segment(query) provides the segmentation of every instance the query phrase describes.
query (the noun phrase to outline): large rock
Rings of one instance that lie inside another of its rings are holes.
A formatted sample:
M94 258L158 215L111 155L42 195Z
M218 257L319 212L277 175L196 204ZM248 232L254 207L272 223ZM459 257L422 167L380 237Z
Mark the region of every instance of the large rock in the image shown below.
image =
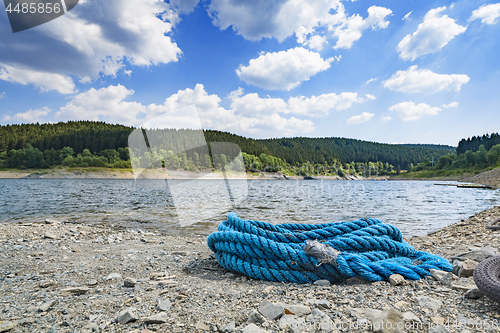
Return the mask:
M394 274L389 277L389 282L390 280L391 285L396 286L401 285L405 283L405 280L403 276L399 274Z
M128 277L124 279L124 287L131 288L135 287L136 283L137 285L137 280L133 278L129 277Z
M326 310L331 309L332 305L330 304L332 303L327 300L310 299L306 301L306 304L310 305L317 308L321 310Z
M464 295L466 298L473 299L478 299L484 296L484 295L478 288L474 288L467 291Z
M61 289L60 294L62 296L81 295L86 293L90 290L89 289L88 287L73 287L69 288Z
M132 307L129 307L119 312L116 318L116 322L118 322L120 324L127 324L127 323L136 321L139 319L134 312L136 309Z
M304 329L305 325L305 320L302 318L297 318L296 316L292 315L284 315L279 319L278 323L279 327L284 330L292 328L296 328L300 329L300 328Z
M416 299L419 305L423 307L427 308L435 312L436 311L440 309L442 305L442 302L438 300L429 297L423 296L421 297L416 297Z
M264 323L266 320L266 318L260 314L257 310L253 310L248 317L247 322L249 324L251 323L260 324Z
M361 319L365 318L371 320L375 317L379 315L383 311L379 310L366 308L351 308L350 311L351 315L356 318Z
M470 290L476 289L478 287L471 281L469 281L465 279L460 279L462 280L458 280L451 283L450 286L451 289L465 293L466 293Z
M473 260L465 260L462 265L458 272L458 276L461 277L469 277L473 276L474 271L476 267L478 264L479 263Z
M259 307L259 312L266 318L270 320L274 320L280 317L284 314L284 305L281 303L271 303L271 302L266 300L266 301L261 302L260 306Z
M460 254L452 258L452 260L456 259L463 260L470 259L468 260L473 260L479 263L483 261L488 258L496 256L500 254L497 249L495 249L490 247L486 247L478 250L475 250Z
M13 329L17 326L17 322L7 322L0 325L0 332L7 332Z
M47 312L51 307L57 303L57 301L56 300L53 300L46 302L41 305L39 309L39 312Z
M116 280L122 279L122 275L119 273L112 273L110 274L104 278L105 281Z
M307 306L299 305L288 305L288 304L284 306L285 308L285 310L287 310L291 313L299 317L310 314L311 312L311 308Z
M161 298L162 299L158 299L157 305L157 309L160 311L169 311L172 306L172 304L170 300L169 299Z
M381 311L381 313L374 317L372 321L373 327L373 331L376 333L404 333L404 318L402 313L396 310L392 309L388 309Z
M167 322L170 317L166 312L161 312L154 315L144 318L143 317L143 322L146 324L162 324Z
M235 331L235 322L233 321L221 327L220 330L223 333L234 333Z
M330 281L326 280L318 280L316 281L312 284L319 286L328 286L330 285Z
M435 269L430 269L429 271L434 279L437 281L441 281L441 280L448 272L443 271Z
M252 323L252 324L247 325L246 327L242 329L242 333L267 333L267 331L258 327L258 326Z
M328 315L327 315L318 309L316 308L312 310L311 315L308 316L306 321L315 323L315 327L318 327L320 332L337 332L335 325Z

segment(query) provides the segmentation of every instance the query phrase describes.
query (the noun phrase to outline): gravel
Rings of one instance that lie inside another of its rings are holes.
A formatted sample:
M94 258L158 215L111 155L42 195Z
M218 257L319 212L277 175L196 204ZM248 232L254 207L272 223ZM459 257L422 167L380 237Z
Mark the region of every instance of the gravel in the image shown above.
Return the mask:
M498 305L478 293L469 271L464 278L434 270L433 276L419 281L404 281L395 276L396 286L386 282L371 283L357 279L351 279L339 284L320 283L307 285L276 283L254 280L228 271L219 266L206 245L206 236L183 237L156 231L133 230L103 225L88 225L53 221L49 223L0 224L0 332L199 332L398 332L384 327L377 329L374 325L406 325L403 332L496 332L500 330ZM495 207L424 237L405 239L419 250L431 252L460 263L469 270L478 262L500 250L500 233L485 228L488 222L500 216L500 207Z

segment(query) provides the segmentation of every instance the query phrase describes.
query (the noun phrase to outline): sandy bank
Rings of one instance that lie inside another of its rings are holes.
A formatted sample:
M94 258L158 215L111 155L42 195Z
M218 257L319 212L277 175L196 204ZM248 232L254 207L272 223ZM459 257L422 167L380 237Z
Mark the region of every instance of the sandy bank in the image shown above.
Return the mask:
M46 170L12 170L0 171L0 179L134 179L134 173L129 169L86 168L72 168L70 169L58 168ZM281 173L270 173L266 172L254 173L226 173L226 175L221 172L214 172L207 170L199 172L179 171L144 170L136 175L138 179L202 179L206 180L215 179L224 179L225 176L229 179L244 179L295 180L305 179L301 176L285 176ZM318 180L384 180L390 178L385 176L377 177L366 177L347 175L345 177L335 176L313 176Z
M368 323L387 313L384 309L390 309L391 318L399 318L410 325L406 332L467 332L464 326L450 327L437 325L463 320L473 323L498 323L497 306L484 297L471 299L464 296L464 291L474 286L471 278L457 278L450 284L430 278L394 286L386 282L366 283L353 278L341 284L328 286L273 283L255 280L229 272L219 266L207 246L205 237L189 236L181 237L141 230L128 230L105 225L95 226L67 223L44 223L0 225L0 329L12 327L12 332L93 332L236 332L292 332L315 332L322 326L321 332L373 332L361 326L354 330L345 325ZM486 224L492 219L500 216L500 206L473 216L425 237L414 237L407 240L416 247L451 259L461 253L488 247L497 252L500 245L500 233L486 229ZM275 320L264 315L269 315L264 306L282 311ZM294 315L282 313L284 308L293 309ZM478 331L469 325L469 332ZM497 332L499 326L489 331Z
M487 185L491 186L495 188L500 188L500 168L496 168L496 169L485 172L482 173L475 176L463 178L459 180L461 181Z

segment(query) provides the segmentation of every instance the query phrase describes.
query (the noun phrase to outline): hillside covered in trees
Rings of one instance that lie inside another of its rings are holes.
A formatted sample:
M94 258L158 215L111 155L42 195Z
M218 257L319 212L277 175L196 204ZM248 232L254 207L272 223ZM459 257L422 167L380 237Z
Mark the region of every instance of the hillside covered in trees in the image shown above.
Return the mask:
M442 156L454 152L455 148L449 146L429 145L392 145L341 138L289 138L256 140L220 131L208 130L202 132L190 130L161 130L147 131L146 137L149 145L148 155L136 147L128 149L129 136L135 129L131 127L107 124L102 122L80 121L54 124L37 124L0 126L0 168L47 168L59 165L87 167L108 167L127 168L133 165L147 165L147 159L153 156L155 161L163 161L162 166L172 169L199 170L210 167L219 168L235 157L236 150L222 153L215 151L210 142L224 142L236 144L243 153L244 166L247 171L282 171L292 173L358 173L368 169L372 173L389 174L401 169L410 169L415 165L429 159L437 160ZM138 135L139 140L144 140L139 130ZM210 147L203 144L206 140Z
M443 176L467 173L474 173L495 168L500 166L500 135L497 133L490 135L486 134L482 136L475 136L466 140L462 138L457 148L457 154L447 154L442 156L434 162L426 158L420 163L412 168L409 172L418 172L423 176Z
M485 150L488 151L494 146L500 144L500 136L497 132L492 134L485 134L481 136L474 136L471 138L466 139L462 139L459 143L456 151L457 155L464 154L468 151L477 152L479 151L481 145L484 146Z

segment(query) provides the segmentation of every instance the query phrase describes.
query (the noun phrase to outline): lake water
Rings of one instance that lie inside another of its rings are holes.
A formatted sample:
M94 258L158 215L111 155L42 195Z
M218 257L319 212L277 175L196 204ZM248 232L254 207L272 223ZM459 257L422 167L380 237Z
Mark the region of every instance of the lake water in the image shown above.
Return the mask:
M215 230L218 223L224 220L228 212L234 211L244 219L251 219L275 223L320 223L355 220L361 217L377 218L400 228L405 236L423 235L466 218L475 213L500 204L500 190L469 189L434 185L437 181L294 181L253 180L247 181L232 180L227 182L214 180L174 181L144 181L138 185L132 180L99 180L47 179L17 180L0 180L0 222L26 222L41 221L47 218L62 220L72 220L88 223L106 223L136 228L159 228L179 233L207 234Z

